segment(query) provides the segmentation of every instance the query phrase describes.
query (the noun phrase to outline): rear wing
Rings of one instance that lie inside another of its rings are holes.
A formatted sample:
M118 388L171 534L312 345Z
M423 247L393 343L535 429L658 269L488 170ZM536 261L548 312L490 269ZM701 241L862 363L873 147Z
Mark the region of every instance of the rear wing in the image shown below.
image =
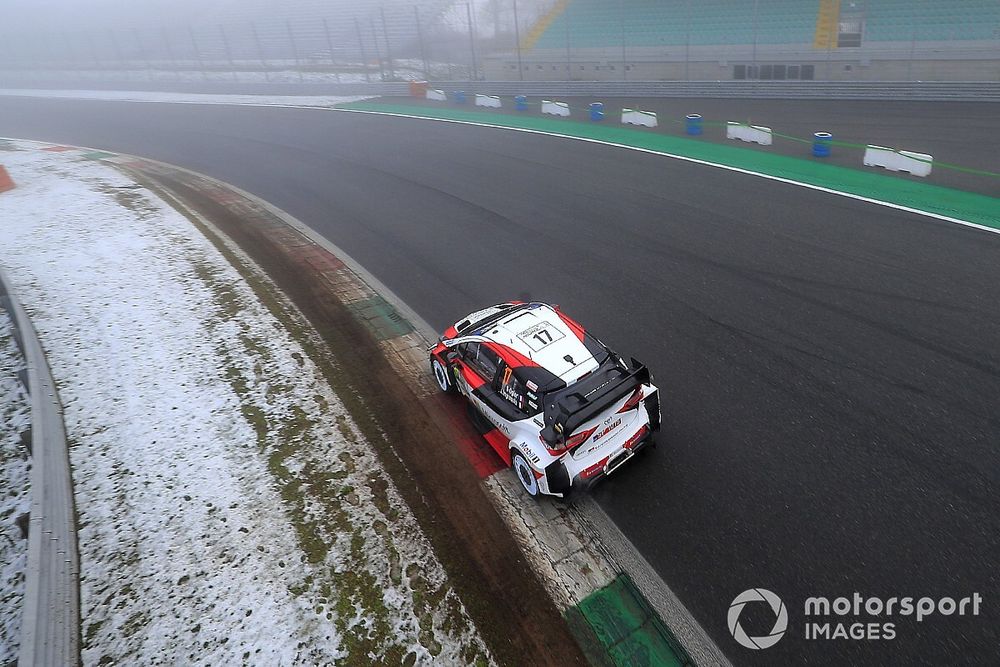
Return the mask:
M632 393L638 386L651 383L651 375L647 367L633 358L629 368L625 368L613 357L598 369L575 384L544 396L544 426L539 435L550 445L560 445L582 425L598 416L616 402Z

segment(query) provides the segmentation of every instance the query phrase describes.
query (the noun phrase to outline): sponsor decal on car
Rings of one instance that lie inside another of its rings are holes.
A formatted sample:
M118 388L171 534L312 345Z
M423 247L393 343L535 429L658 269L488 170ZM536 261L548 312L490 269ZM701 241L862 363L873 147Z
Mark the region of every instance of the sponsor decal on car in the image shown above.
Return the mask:
M596 443L597 442L606 436L619 426L620 426L622 422L622 418L619 418L612 423L607 425L606 425L604 429L595 434L592 441ZM607 424L607 421L610 421L610 419L605 422Z

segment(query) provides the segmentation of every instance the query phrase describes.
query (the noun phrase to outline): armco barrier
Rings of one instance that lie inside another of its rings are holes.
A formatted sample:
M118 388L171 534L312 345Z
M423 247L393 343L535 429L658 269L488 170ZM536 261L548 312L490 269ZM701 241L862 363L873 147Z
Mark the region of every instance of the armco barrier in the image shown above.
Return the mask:
M621 123L653 128L658 126L656 112L652 112L623 108L621 112Z
M495 108L502 108L500 97L481 94L476 94L475 99L475 105L480 107Z
M552 115L566 117L570 116L570 110L567 103L547 100L543 100L541 109L542 113Z
M933 159L932 155L907 151L897 151L891 148L868 145L863 156L863 165L868 166L881 167L892 171L909 173L915 176L926 177L931 173Z
M31 505L18 666L23 667L42 665L79 665L80 659L79 565L74 506L68 454L62 411L53 380L41 346L26 312L7 287L9 283L0 272L0 301L11 315L16 335L26 361L31 421Z
M762 126L755 126L729 121L727 124L727 138L763 145L771 145L773 141L771 128Z

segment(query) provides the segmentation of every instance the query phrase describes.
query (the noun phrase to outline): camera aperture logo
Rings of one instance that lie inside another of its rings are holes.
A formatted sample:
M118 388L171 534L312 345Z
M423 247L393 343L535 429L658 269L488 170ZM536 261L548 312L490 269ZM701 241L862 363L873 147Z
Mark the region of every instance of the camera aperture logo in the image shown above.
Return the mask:
M769 648L778 642L786 632L788 624L788 615L786 607L780 598L774 593L766 589L756 588L742 592L732 601L728 614L728 626L731 634L738 643L747 648L756 650ZM740 616L745 606L749 603L759 603L761 602L768 604L775 615L775 623L768 635L752 637L747 634L740 623Z
M903 617L912 618L919 624L931 616L979 616L983 599L980 593L960 598L944 597L940 598L901 596L883 598L876 596L866 597L855 591L851 597L808 597L803 606L804 628L804 640L891 640L897 637L897 621ZM776 594L762 587L743 591L732 601L728 614L728 626L733 638L741 645L754 651L773 647L787 632L789 619L786 606ZM745 606L751 603L766 603L775 615L774 625L769 634L762 636L749 636L740 623L740 616Z

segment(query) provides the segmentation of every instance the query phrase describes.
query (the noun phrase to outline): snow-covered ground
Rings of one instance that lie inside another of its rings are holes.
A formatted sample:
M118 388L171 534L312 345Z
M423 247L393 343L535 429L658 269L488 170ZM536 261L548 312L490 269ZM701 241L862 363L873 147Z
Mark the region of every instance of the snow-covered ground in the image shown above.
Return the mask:
M27 544L17 524L17 518L30 510L29 467L21 436L30 425L30 408L27 394L18 377L18 372L24 368L24 360L14 339L12 323L8 313L0 307L0 666L16 661L19 643L21 604L24 591L24 575Z
M241 105L264 106L332 107L339 104L369 99L363 96L297 96L251 95L178 93L131 91L55 90L31 89L0 89L0 95L5 96L43 98L61 98L160 103Z
M39 332L64 404L79 521L84 664L288 665L293 664L472 664L492 661L425 537L343 405L305 351L293 318L264 306L246 280L192 222L112 167L69 153L43 152L36 144L0 142L0 159L19 187L0 196L0 260Z

